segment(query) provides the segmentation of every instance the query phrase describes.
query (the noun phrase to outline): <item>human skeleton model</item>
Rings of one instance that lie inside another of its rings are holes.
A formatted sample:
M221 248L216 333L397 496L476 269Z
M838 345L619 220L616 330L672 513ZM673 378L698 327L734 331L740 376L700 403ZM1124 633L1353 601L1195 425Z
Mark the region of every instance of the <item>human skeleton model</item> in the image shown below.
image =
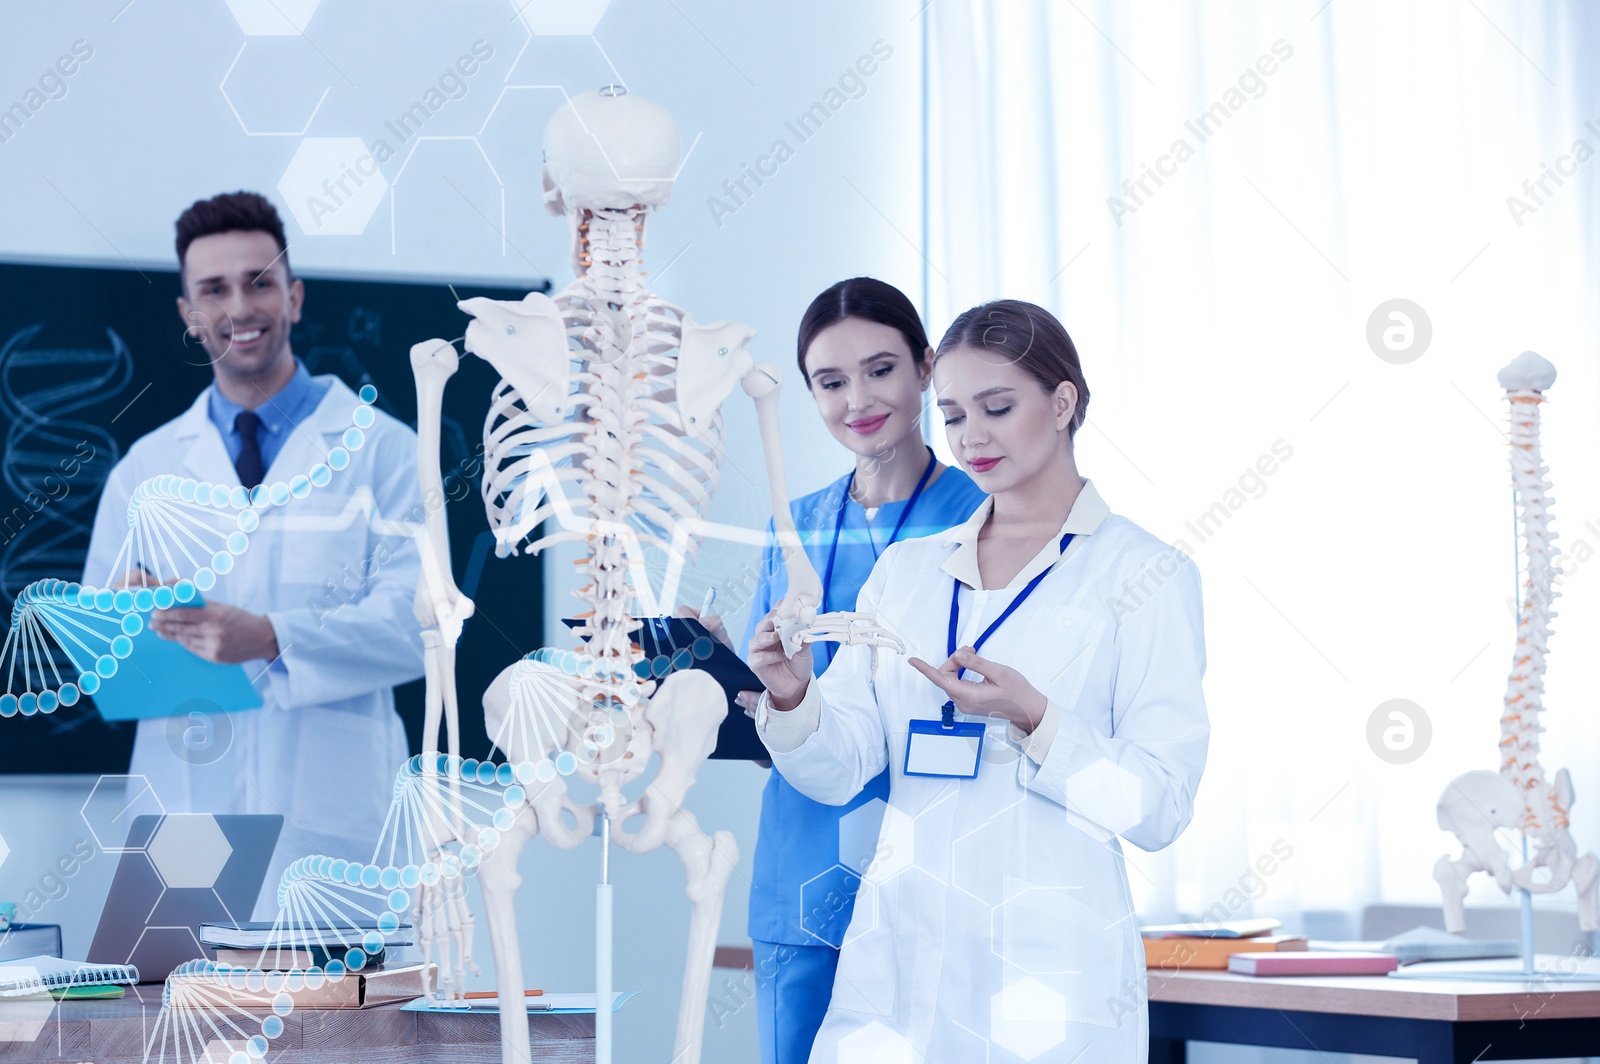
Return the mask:
M459 862L478 869L501 996L502 1050L506 1062L528 1060L528 1030L514 908L519 850L536 834L562 849L576 847L595 832L635 854L669 845L684 863L693 913L673 1061L698 1062L715 939L726 882L738 858L732 834L707 835L681 806L728 710L725 694L706 673L689 670L660 678L633 643L633 603L649 595L644 551L662 551L676 565L692 548L718 477L722 443L721 405L737 382L755 399L779 536L785 547L792 589L777 622L790 652L818 639L900 646L856 613L816 616L822 586L798 544L787 506L777 421L779 371L744 350L754 331L738 323L703 324L645 288L641 254L644 219L667 200L679 162L678 127L660 106L614 87L572 99L545 129L544 202L572 227L576 280L552 299L535 292L519 302L467 299L466 350L492 363L500 376L486 424L483 495L501 555L581 542L579 650L538 650L504 670L483 697L489 732L509 763L461 761L457 756L454 646L473 606L451 580L445 515L430 512L417 605L428 655L425 751L401 775L396 794L434 855L460 842ZM452 344L435 340L414 346L423 495L441 492L439 425L442 392L458 361ZM425 950L439 945L446 988L459 990L469 940L455 876L423 892L420 915ZM597 1058L609 1060L610 889L603 872L599 896ZM569 774L598 787L598 802L580 806L566 792ZM622 788L643 776L653 751L660 767L642 796L629 801ZM436 754L440 717L447 723L450 753ZM638 831L614 828L638 816Z
M170 975L146 1048L146 1061L258 1061L284 1029L296 994L359 971L413 911L429 960L437 948L446 996L461 992L473 931L461 877L478 870L494 948L497 985L514 991L501 1001L503 1058L528 1061L528 1029L513 905L520 849L535 834L568 849L600 830L631 853L673 847L689 872L690 941L673 1061L698 1062L714 944L725 886L738 854L729 832L707 836L681 805L728 709L722 689L702 671L653 674L632 641L631 601L648 592L643 553L653 547L678 564L706 526L701 516L717 482L722 434L719 406L739 381L756 402L778 533L792 585L775 623L790 653L822 639L904 649L864 614L816 614L822 591L788 515L777 422L779 371L743 350L754 332L736 323L703 324L645 290L640 255L644 217L667 200L680 149L676 126L659 106L612 88L576 98L557 114L546 131L545 203L571 221L578 279L553 300L535 293L516 303L470 299L466 349L493 364L501 376L486 425L484 496L502 555L512 553L547 519L558 528L524 545L531 554L557 542L582 542L583 647L574 652L542 648L505 669L483 696L489 731L508 762L460 759L453 649L474 606L451 579L439 455L442 394L459 361L452 344L434 339L411 349L419 400L420 474L428 515L422 528L370 514L376 525L419 536L423 569L415 610L425 632L427 697L423 753L400 767L393 806L370 863L316 854L293 861L278 885L279 915L259 968L193 960ZM266 511L325 487L363 443L377 393L367 386L341 446L302 476L248 490L164 475L139 486L129 507L130 531L111 578L137 563L166 586L112 591L47 579L23 589L0 660L10 680L0 715L48 713L96 691L130 653L148 611L191 600L230 570ZM344 957L309 969L267 970L271 952L320 945L319 929L360 940ZM599 1001L609 1001L610 887L602 883L597 948ZM600 789L597 803L581 806L568 796L565 777L575 774ZM642 777L653 751L661 763L645 794L629 801L622 787ZM608 1062L610 1010L597 1010L597 1057ZM60 654L78 671L70 682L56 672ZM440 721L447 725L449 754L437 752ZM638 831L609 830L638 816Z
M1600 860L1592 853L1579 857L1569 830L1569 812L1574 796L1568 769L1560 769L1551 783L1539 763L1543 683L1554 589L1554 533L1549 530L1550 486L1539 448L1540 407L1557 374L1552 364L1529 350L1500 371L1499 381L1506 390L1511 416L1511 465L1527 559L1516 646L1501 722L1500 772L1472 771L1455 778L1447 787L1437 806L1438 826L1455 834L1463 846L1462 858L1440 857L1433 872L1442 889L1447 931L1458 932L1465 928L1464 902L1471 874L1487 871L1508 895L1514 886L1535 894L1563 890L1570 880L1577 890L1581 928L1590 931L1600 928L1597 894ZM1502 829L1533 843L1535 852L1515 868L1498 837Z

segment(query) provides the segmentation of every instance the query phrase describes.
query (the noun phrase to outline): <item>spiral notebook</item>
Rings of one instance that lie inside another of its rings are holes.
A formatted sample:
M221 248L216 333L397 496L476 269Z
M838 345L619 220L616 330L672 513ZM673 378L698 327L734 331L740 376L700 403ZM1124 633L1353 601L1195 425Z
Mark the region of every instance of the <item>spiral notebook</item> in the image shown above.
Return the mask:
M70 987L100 985L135 985L139 978L137 969L130 965L95 964L44 956L35 956L0 963L0 997L20 996Z

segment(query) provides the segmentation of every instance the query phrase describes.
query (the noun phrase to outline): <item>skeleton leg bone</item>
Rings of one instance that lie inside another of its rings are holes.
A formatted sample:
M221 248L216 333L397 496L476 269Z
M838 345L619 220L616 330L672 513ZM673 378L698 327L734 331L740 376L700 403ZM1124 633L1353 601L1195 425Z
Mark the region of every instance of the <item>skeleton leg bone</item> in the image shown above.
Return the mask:
M1574 865L1572 879L1577 893L1579 922L1581 930L1593 932L1600 929L1600 859L1592 852L1581 857Z
M530 1059L529 1034L522 962L515 915L515 897L522 880L517 864L523 847L538 831L537 820L529 809L518 815L511 828L503 833L495 850L479 867L478 875L494 961L496 985L500 992L500 1021L502 1060L506 1064L526 1064Z
M703 1044L705 1015L716 942L727 882L738 860L738 847L731 833L721 830L708 839L693 815L680 809L670 820L665 843L679 855L688 878L687 893L692 906L687 955L672 1064L699 1064Z
M1465 861L1455 861L1447 856L1441 856L1435 864L1433 877L1441 888L1443 915L1446 930L1452 933L1461 933L1465 928L1464 902L1468 892L1468 881L1472 873L1478 870Z

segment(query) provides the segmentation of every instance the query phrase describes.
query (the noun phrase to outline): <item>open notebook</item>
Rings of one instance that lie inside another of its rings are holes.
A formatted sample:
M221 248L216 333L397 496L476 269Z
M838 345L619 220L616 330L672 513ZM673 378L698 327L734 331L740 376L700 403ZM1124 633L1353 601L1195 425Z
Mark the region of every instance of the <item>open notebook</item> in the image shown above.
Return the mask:
M132 985L138 982L138 970L132 965L94 964L45 956L36 956L0 963L0 997L22 996L49 990L78 986L115 984Z

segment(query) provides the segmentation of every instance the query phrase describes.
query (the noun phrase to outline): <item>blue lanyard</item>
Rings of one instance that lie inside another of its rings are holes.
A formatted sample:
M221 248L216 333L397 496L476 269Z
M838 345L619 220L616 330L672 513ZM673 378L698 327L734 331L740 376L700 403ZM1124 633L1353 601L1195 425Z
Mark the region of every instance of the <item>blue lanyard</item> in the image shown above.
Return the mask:
M1044 570L1031 579L994 622L985 628L973 644L975 654L987 640L1023 603L1051 571L1053 567ZM952 592L948 626L947 657L954 654L958 646L960 580L952 578ZM952 699L941 708L943 723L948 727L953 721L956 708ZM1060 541L1059 548L1063 556L1074 537L1074 533L1066 533ZM956 677L960 679L966 669L959 669Z
M818 610L819 614L828 612L828 596L831 586L837 552L854 477L854 469L847 480L837 512L833 534L823 579L823 598ZM930 479L936 464L934 453L928 447L928 463L893 529L885 549L896 542L912 511ZM829 664L836 651L836 645L828 642L826 653Z

